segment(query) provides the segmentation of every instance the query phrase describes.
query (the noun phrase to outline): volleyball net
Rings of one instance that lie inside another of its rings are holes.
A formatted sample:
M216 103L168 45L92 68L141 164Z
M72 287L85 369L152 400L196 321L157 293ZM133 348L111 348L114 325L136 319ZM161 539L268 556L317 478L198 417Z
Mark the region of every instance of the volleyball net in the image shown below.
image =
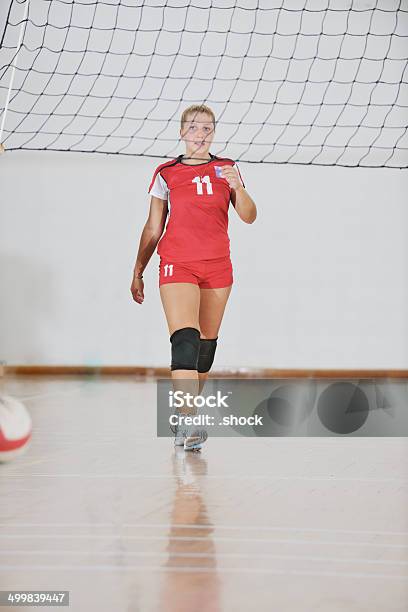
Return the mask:
M247 162L407 168L408 162L408 83L407 62L408 40L408 0L132 0L11 0L5 22L0 25L0 139L6 150L38 150L73 151L167 158L180 154L179 133L181 112L193 102L211 106L218 120L211 152Z

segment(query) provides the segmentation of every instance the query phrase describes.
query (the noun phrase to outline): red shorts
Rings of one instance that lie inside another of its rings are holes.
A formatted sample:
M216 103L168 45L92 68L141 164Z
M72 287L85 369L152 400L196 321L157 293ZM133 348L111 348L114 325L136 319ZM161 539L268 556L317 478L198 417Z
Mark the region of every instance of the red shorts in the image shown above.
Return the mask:
M233 270L230 255L221 258L184 262L178 262L172 263L171 259L160 259L159 270L159 286L169 283L192 283L197 285L201 288L221 288L230 286L233 282Z

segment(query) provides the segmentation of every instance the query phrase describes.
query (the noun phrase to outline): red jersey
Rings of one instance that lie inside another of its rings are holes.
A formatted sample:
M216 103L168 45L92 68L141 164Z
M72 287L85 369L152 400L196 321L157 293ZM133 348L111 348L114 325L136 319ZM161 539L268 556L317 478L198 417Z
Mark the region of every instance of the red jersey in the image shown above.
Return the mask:
M182 155L157 167L149 187L149 194L168 201L169 214L165 231L158 245L157 252L162 257L177 262L219 258L230 255L228 229L228 215L231 193L231 189L226 179L219 177L217 166L229 165L235 167L240 177L241 183L245 187L237 165L232 159L217 157L211 154L211 158L208 162L192 165L181 162Z

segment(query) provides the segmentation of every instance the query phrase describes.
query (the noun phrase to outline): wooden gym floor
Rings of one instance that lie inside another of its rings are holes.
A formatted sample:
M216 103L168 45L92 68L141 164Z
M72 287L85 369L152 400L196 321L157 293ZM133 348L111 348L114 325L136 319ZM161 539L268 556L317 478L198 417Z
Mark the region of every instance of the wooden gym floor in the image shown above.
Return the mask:
M31 445L24 456L0 467L0 589L70 590L70 612L250 612L391 612L408 610L408 438L210 438L201 453L189 454L174 448L171 439L156 439L156 382L128 378L40 377L6 377L2 390L23 400L33 417L34 431Z

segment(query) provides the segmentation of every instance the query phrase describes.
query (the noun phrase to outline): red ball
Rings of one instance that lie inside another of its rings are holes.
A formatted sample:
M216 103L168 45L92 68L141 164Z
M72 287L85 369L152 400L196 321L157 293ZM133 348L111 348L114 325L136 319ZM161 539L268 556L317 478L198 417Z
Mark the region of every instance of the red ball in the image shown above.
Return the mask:
M22 402L13 397L5 395L0 395L0 462L6 462L11 460L24 452L32 434L32 423L30 415Z

